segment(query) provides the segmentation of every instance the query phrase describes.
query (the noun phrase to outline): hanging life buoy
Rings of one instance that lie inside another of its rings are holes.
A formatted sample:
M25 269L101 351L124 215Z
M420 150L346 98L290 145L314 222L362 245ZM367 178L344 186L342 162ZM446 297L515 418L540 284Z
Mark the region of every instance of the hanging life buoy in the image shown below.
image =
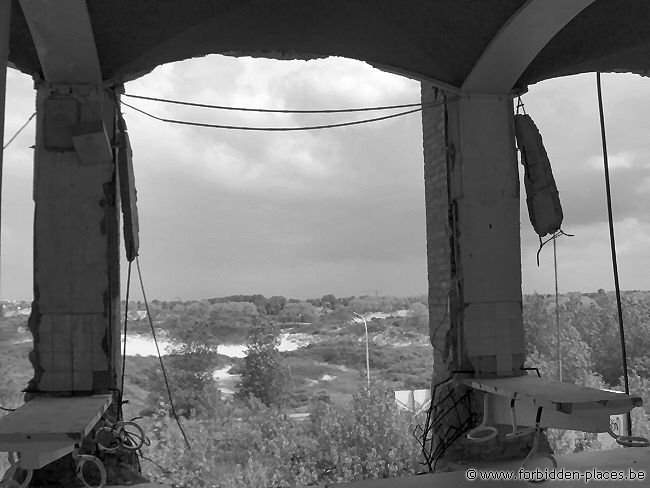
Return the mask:
M560 230L563 219L563 213L556 184L553 175L549 159L542 140L540 132L530 116L526 114L516 114L514 118L516 139L521 155L521 162L524 167L524 181L527 198L527 206L531 223L536 233L541 237L547 235L553 235Z

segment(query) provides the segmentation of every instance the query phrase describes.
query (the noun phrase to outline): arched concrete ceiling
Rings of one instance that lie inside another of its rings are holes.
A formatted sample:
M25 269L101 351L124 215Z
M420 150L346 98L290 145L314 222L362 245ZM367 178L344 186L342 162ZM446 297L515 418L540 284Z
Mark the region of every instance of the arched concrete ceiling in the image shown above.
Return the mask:
M194 0L186 2L175 0L87 0L87 7L97 48L102 78L106 81L123 81L132 79L164 63L214 53L293 59L307 59L334 55L363 60L380 67L414 77L438 82L442 86L461 87L486 49L511 17L525 4L527 0L274 0ZM559 31L532 61L515 84L519 88L548 78L588 71L627 71L646 73L650 70L650 0L595 0ZM9 61L18 69L29 74L42 76L42 68L19 0L13 0Z

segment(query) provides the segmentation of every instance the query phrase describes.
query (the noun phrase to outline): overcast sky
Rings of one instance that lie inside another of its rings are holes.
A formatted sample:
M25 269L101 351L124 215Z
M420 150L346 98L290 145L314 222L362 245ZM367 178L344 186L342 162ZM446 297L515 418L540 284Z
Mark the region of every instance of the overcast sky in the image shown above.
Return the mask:
M158 122L124 107L133 147L141 230L141 262L149 298L190 299L242 293L307 298L332 293L338 296L381 294L401 296L426 293L426 262L421 121L419 114L355 127L296 133L258 133L175 126ZM128 93L226 105L274 108L323 109L419 102L419 82L376 70L361 62L335 58L306 62L214 56L166 65L125 86ZM546 81L530 87L523 100L541 132L554 169L565 216L563 229L576 237L558 240L559 291L613 289L594 74ZM650 202L650 79L632 75L603 75L621 284L624 289L650 289L650 215L647 210ZM0 296L4 299L32 299L32 149L34 130L33 122L5 152L2 219L2 271ZM124 98L126 102L165 117L217 123L273 126L307 125L352 120L351 115L309 116L218 112ZM522 206L523 292L553 291L552 245L543 250L540 269L536 265L537 237ZM5 141L34 111L34 93L31 78L10 69L8 75Z

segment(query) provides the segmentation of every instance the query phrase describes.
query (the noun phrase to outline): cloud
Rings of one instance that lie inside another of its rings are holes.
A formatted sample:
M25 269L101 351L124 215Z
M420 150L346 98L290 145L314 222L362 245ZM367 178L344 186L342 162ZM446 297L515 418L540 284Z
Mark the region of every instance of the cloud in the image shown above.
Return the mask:
M217 130L160 123L124 108L132 139L141 224L142 262L150 297L189 298L256 292L289 296L356 295L379 292L400 295L422 293L426 291L426 262L421 121L419 114L366 125L321 131L274 133ZM226 105L275 108L325 109L418 102L419 83L350 60L286 61L210 56L163 66L126 86L128 93ZM523 97L527 108L540 129L553 167L564 209L566 230L577 236L558 241L561 290L611 288L611 281L598 118L593 75L584 75L538 83ZM624 287L647 289L645 250L650 242L650 220L647 216L650 188L650 147L645 120L650 84L646 78L604 74L605 103L612 170L612 189ZM33 125L5 153L2 297L31 297L33 203L31 199ZM356 120L369 114L307 115L259 114L206 110L125 98L127 102L164 117L238 125L290 126ZM538 240L527 221L527 211L522 200L522 260L525 291L553 290L551 248L544 248L540 269L535 263ZM29 78L10 70L7 133L20 126L33 111L34 93Z
M368 281L385 271L383 290L404 288L421 294L426 286L423 171L420 120L418 115L356 127L308 132L267 133L228 131L169 126L126 111L133 142L142 222L142 248L156 254L158 261L166 260L172 274L189 293L226 294L231 290L266 290L273 295L289 288L305 298L309 289L316 295L334 291L344 283L350 294L355 294L352 284L369 292ZM244 58L211 57L179 63L163 74L183 89L172 97L218 104L275 108L339 108L410 102L419 100L419 85L411 80L374 70L364 63L338 59L284 62ZM292 126L353 120L369 116L349 114L306 116L217 112L138 101L138 106L167 117L241 125ZM412 271L414 262L420 263L418 277L397 280L394 272L401 264ZM127 92L149 94L147 76L127 86ZM165 294L165 279L158 275L152 282L161 283L158 293ZM215 288L207 293L206 282Z
M608 153L608 167L610 172L623 168L632 168L636 162L636 155L629 151L624 151L619 153L610 155ZM599 172L603 171L604 165L602 154L601 156L592 156L587 159L585 164L589 169L598 170Z

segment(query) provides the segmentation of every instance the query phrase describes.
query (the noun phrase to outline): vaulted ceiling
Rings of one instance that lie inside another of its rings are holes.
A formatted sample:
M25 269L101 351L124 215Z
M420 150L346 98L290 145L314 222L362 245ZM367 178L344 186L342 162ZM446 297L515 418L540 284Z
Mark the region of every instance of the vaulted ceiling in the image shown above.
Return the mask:
M260 56L283 59L308 59L334 55L362 60L378 67L453 88L462 86L485 51L517 14L530 3L561 5L568 0L201 0L87 0L87 6L103 81L120 82L135 78L161 64L213 53ZM524 70L516 75L515 89L549 78L589 71L624 71L645 74L650 70L650 0L582 0L587 6L549 38ZM14 67L27 74L43 76L39 56L20 2L13 0L9 60ZM536 30L529 25L510 39L525 41L527 33Z

